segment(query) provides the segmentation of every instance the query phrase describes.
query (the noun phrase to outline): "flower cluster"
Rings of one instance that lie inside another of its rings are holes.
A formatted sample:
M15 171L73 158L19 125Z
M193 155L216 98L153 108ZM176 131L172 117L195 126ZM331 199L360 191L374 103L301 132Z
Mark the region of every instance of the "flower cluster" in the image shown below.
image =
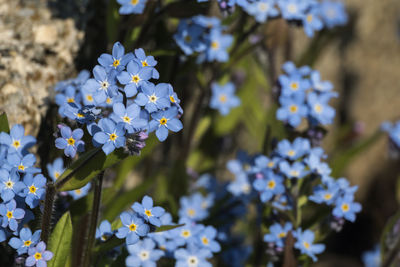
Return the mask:
M229 82L223 85L218 85L217 83L213 83L211 86L212 92L212 96L210 102L210 107L213 109L217 109L220 113L220 114L224 116L229 114L231 108L234 108L240 105L240 100L235 94L235 86L233 83Z
M22 125L16 124L11 128L10 133L0 132L0 195L1 199L0 204L0 242L7 241L10 246L15 249L18 255L28 254L29 255L25 262L26 266L46 266L46 262L52 258L52 253L45 250L46 246L44 242L40 242L40 237L41 231L38 230L33 233L30 229L24 226L36 217L32 211L38 209L37 213L40 213L40 202L44 200L45 194L46 178L41 174L41 170L35 167L36 158L33 154L29 153L28 149L35 145L36 141L35 137L25 135L25 130Z
M339 25L344 25L347 21L347 15L343 3L338 1L322 0L324 1L306 0L299 1L297 0L257 0L253 1L247 0L219 0L222 9L231 8L237 5L241 7L259 23L265 23L270 18L275 18L280 16L291 23L298 25L302 25L307 36L313 37L315 31L319 31L326 27L327 28L332 28ZM208 0L198 0L198 2L204 2Z
M132 154L137 153L144 145L143 141L147 138L147 133L154 131L159 140L163 141L167 138L169 130L175 132L180 131L183 127L178 118L183 111L179 104L179 100L171 85L165 83L153 84L150 79L159 79L159 73L155 68L157 61L151 56L147 56L142 49L136 49L134 53L126 53L123 46L118 42L113 45L112 54L102 54L98 59L99 65L95 66L93 70L94 77L90 78L88 72L84 71L75 79L60 83L56 88L59 93L56 97L56 102L59 106L59 115L74 120L81 125L86 125L88 133L93 136L92 142L95 147L101 147L106 155L118 148L125 147ZM72 130L66 126L59 126L61 135L56 141L56 147L63 150L66 156L74 157L77 151L83 151L84 142L80 140L84 134L83 130L79 128Z
M272 254L281 253L283 249L285 237L291 232L296 241L295 246L301 253L309 256L315 261L315 255L324 251L324 245L314 244L316 238L314 233L311 229L302 230L295 216L299 215L299 209L314 208L316 204L329 207L330 213L326 215L328 226L334 230L340 230L345 220L355 222L356 214L361 211L361 204L354 202L354 196L357 186L351 186L345 178L335 179L330 176L331 170L323 160L326 156L320 147L311 148L310 140L298 137L292 142L285 140L280 141L270 156L259 155L245 159L231 160L226 167L235 175L235 180L227 186L232 195L249 200L257 194L261 202L271 206L274 214L289 214L288 218L294 219L283 224L281 221L272 224L264 238L273 252ZM328 210L322 206L320 210Z
M231 45L233 41L233 37L227 34L223 34L224 27L221 25L221 21L215 17L207 17L200 15L180 21L177 32L174 36L175 41L185 54L186 55L191 55L195 53L198 53L197 61L200 63L205 61L209 62L214 61L225 62L230 58L227 50Z
M336 92L332 92L333 86L330 82L321 80L320 73L307 66L305 66L298 68L291 62L287 62L281 67L286 73L279 76L280 93L279 98L280 107L277 111L276 117L280 120L286 122L293 127L299 126L303 118L307 118L310 126L327 125L332 123L335 116L335 110L328 104L331 98L339 96Z

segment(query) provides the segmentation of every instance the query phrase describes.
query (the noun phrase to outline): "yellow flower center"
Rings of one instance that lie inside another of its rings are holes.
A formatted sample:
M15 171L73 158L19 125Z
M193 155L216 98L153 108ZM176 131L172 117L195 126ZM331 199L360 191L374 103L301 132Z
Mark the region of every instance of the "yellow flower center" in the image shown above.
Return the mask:
M70 97L71 98L67 98L67 102L70 103L76 102L74 100L74 98Z
M34 194L36 192L37 188L33 185L32 184L29 188L29 192Z
M7 188L12 189L14 184L12 181L7 181L5 184Z
M290 175L294 177L298 177L299 176L299 172L294 170L293 169L290 173Z
M286 233L284 232L280 232L282 233L279 233L278 237L280 238L284 238L286 235Z
M129 123L130 123L131 120L130 117L126 116L124 116L123 119L124 122Z
M153 103L155 103L157 100L158 99L156 95L152 94L154 95L149 96L149 101Z
M141 62L143 67L147 67L148 66L148 62L147 64L146 60L145 60Z
M13 218L13 212L12 211L8 211L6 214L6 217L9 219Z
M75 143L75 139L71 137L68 139L67 140L68 145L74 145Z
M289 4L287 7L287 8L290 14L291 13L296 13L297 11L297 6L294 4Z
M37 261L38 260L42 258L42 254L38 252L37 251L34 255L34 257Z
M30 246L32 242L30 240L26 240L25 242L24 240L24 245L25 247L29 247Z
M86 99L90 102L94 101L93 100L93 96L89 94L87 96L86 94Z
M189 209L188 208L187 213L190 217L193 217L195 214L196 213L194 209Z
M25 170L25 166L21 164L21 165L18 166L18 170L23 170L21 171Z
M82 193L81 189L77 189L76 191L75 189L75 193L78 195L80 195Z
M299 110L298 109L297 105L291 105L289 108L289 109L291 113L295 113Z
M274 189L276 185L275 181L273 180L272 180L268 182L267 187L270 189Z
M306 18L306 19L308 22L312 22L313 18L313 17L310 13Z
M110 97L107 97L106 102L107 104L111 104L112 100Z
M133 223L129 225L129 230L132 231L136 231L137 227L137 225Z
M273 164L275 163L271 161L266 165L270 168L274 167L275 164Z
M190 35L188 35L184 37L184 41L187 43L189 43L193 40L192 39Z
M293 150L289 150L287 154L287 155L292 157L293 156L295 155L295 151Z
M173 95L169 96L171 102L174 103L175 103L175 100L173 96L171 96Z
M115 68L120 65L120 62L117 58L115 61L114 59L113 66L114 68L115 66Z
M324 195L324 199L326 200L330 200L332 198L332 194L328 193Z
M215 50L219 48L219 43L217 41L213 41L211 44L211 48Z
M116 140L118 136L114 133L113 133L109 135L109 139L112 141L115 141Z
M345 204L342 204L341 208L343 212L345 212L349 211L350 208L348 204L347 203L343 203Z
M137 5L139 2L139 0L131 0L131 4L133 5Z
M148 217L152 216L151 210L145 210L145 213Z
M227 100L227 96L225 94L221 94L219 97L219 101L223 103L225 103Z
M209 241L206 237L202 237L202 239L201 239L203 244L206 245L210 244L209 243Z
M18 140L14 140L12 144L13 147L17 149L18 148L20 147L20 141Z
M291 89L295 91L298 90L299 86L300 85L296 82L292 82L290 85Z
M191 232L189 230L185 230L181 232L183 233L181 235L186 238L190 237L191 236Z
M263 3L259 3L258 6L259 10L264 12L267 11L269 6L267 5L269 4Z
M160 124L163 125L167 124L167 119L164 117L160 119Z
M310 244L307 242L303 242L304 247L308 250L310 248Z
M317 113L321 113L323 109L321 105L320 104L316 104L314 107L314 109Z
M79 113L77 113L77 117L80 118L84 118L85 116L83 114Z
M138 75L134 75L133 77L132 75L132 82L137 83L140 81L140 77Z
M57 179L60 175L60 173L56 171L55 173L54 171L54 177Z

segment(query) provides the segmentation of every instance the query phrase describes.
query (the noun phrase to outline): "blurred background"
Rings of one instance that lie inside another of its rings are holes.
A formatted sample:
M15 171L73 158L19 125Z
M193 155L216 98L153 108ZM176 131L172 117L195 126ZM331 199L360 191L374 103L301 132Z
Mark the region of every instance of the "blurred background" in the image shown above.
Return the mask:
M352 183L359 186L357 197L364 207L355 224L346 224L342 232L331 236L328 241L328 252L322 256L318 266L361 266L360 256L363 251L371 249L378 242L386 221L398 210L400 197L398 186L400 167L399 161L389 157L387 135L378 133L381 123L386 120L397 121L400 117L400 0L347 0L345 4L350 17L348 24L330 34L322 34L313 39L306 38L302 29L287 28L284 22L277 21L266 27L265 32L280 32L277 44L271 44L278 52L277 67L288 57L301 64L310 64L321 72L323 80L331 80L340 96L334 103L337 113L335 124L331 126L322 146L328 151L331 163L337 163L340 167L335 174L347 177ZM102 53L110 50L112 43L107 37L109 3L104 0L0 0L0 110L6 111L11 124L22 123L31 135L37 136L41 121L54 94L53 86L59 81L74 77L81 69L91 69L96 63L97 57ZM236 129L234 141L240 140L240 148L253 153L261 151L259 144L253 141L250 134ZM273 88L267 78L250 85L263 91L265 87ZM271 104L271 99L265 98L262 103L267 110ZM243 71L238 63L235 76L240 78ZM283 56L287 50L287 39L290 39L290 55ZM196 170L197 161L194 159L187 164ZM232 158L235 151L227 150L227 159ZM155 55L157 60L171 60ZM258 75L268 76L267 71Z

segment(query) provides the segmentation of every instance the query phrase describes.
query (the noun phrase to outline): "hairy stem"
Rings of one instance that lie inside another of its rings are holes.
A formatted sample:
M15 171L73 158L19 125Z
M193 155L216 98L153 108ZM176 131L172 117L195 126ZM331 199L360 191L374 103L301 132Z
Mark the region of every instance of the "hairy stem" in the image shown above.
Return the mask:
M53 182L49 182L47 185L45 200L44 210L43 213L41 227L41 240L45 242L47 244L50 233L51 224L53 208L55 196L56 192L55 187Z

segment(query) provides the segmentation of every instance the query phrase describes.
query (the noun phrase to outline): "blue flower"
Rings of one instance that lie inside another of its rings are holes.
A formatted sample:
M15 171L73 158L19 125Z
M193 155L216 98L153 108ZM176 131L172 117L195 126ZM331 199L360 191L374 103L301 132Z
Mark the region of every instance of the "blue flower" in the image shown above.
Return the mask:
M283 121L287 121L292 127L296 127L300 125L302 118L305 118L307 115L308 109L304 102L304 94L302 93L292 94L292 97L287 97L281 96L279 99L281 106L277 111L276 115L277 119Z
M8 170L12 170L10 169L15 168L21 173L35 173L40 171L40 169L33 167L36 161L36 157L32 154L28 154L22 157L17 154L18 153L12 153L14 154L10 154L7 158L8 163L4 168Z
M179 224L183 224L185 225L174 229L170 230L171 237L177 246L182 246L186 244L194 244L198 241L197 240L198 233L202 231L203 230L203 226L196 223L188 218L183 218L179 219Z
M197 247L193 246L188 246L186 249L182 248L177 250L174 252L174 256L176 260L176 262L175 266L178 267L190 267L194 266L209 267L213 266L207 261L207 259L212 257L212 253L207 249L198 249Z
M134 203L131 208L145 219L145 221L146 221L155 226L160 227L161 225L160 217L165 213L165 211L162 207L158 207L158 206L153 207L153 202L152 198L148 196L144 196L141 204L137 202Z
M244 173L239 174L235 175L235 179L233 182L229 183L226 190L236 197L244 195L246 196L250 194L251 192L251 185L246 174Z
M141 86L142 91L137 96L134 102L141 106L144 106L146 110L150 113L166 108L170 107L170 101L168 98L168 84L164 83L161 83L156 86L152 83L148 83Z
M205 43L201 40L201 36L204 32L204 28L199 25L192 23L187 23L191 20L183 20L179 23L177 33L173 36L176 42L186 55L190 55L194 53L194 52L198 52L203 51L206 47Z
M169 83L168 85L168 94L171 104L177 107L178 109L179 114L183 114L183 110L180 105L180 100L177 95L174 91L172 86Z
M125 144L125 136L124 124L122 123L115 124L112 120L107 118L104 118L99 121L98 125L102 130L94 134L93 139L97 144L103 144L102 149L107 156L109 154L117 148L123 147Z
M204 200L201 194L197 193L199 194L195 194L188 196L181 197L179 203L180 203L179 216L181 218L187 218L193 221L198 221L202 220L206 218L208 214L206 210L202 206L202 204Z
M277 157L270 158L263 155L259 155L261 156L257 156L254 161L254 165L252 167L252 172L256 173L259 172L260 172L266 169L274 169L277 165L277 163L281 160Z
M94 78L87 80L83 86L83 90L88 91L86 92L92 93L94 99L98 105L102 104L106 101L108 97L113 97L117 92L117 87L115 84L115 73L113 72L107 73L105 68L99 65L96 65L93 70Z
M206 60L210 62L216 60L214 61L224 62L228 61L229 57L227 50L231 45L233 41L233 37L230 35L226 34L222 34L220 29L219 28L217 29L211 29L210 33L205 38L205 39L207 43L207 48L205 52Z
M152 77L153 79L157 79L159 78L159 74L155 67L157 65L157 61L155 60L153 56L147 56L142 48L138 48L140 49L135 49L135 53L136 59L134 59L136 62L141 64L143 68L150 68L152 71Z
M42 230L39 230L35 231L33 235L30 229L25 227L20 230L19 237L12 237L9 241L9 245L15 249L17 250L18 254L19 255L27 253L28 249L29 248L35 245L39 242L41 231Z
M313 89L320 92L328 92L333 90L333 86L331 82L327 81L322 81L321 79L320 72L318 71L312 71L310 75L311 84Z
M377 267L381 266L381 256L380 247L377 243L374 248L375 249L367 251L362 254L362 260L364 264L365 267Z
M4 204L4 203L0 204L0 214L2 217L2 225L0 225L4 228L8 226L10 230L15 231L16 231L18 227L18 223L17 220L21 220L24 216L26 212L22 209L16 207L16 202L15 200L11 200L10 202Z
M140 113L141 111L140 107L136 104L132 104L125 108L124 104L122 103L115 103L113 106L113 112L110 117L116 122L119 123L123 123L124 127L127 131L129 133L134 133L139 131L148 127L148 121L140 117Z
M290 222L287 222L283 227L280 223L276 223L272 225L269 229L270 233L265 235L264 236L264 241L267 242L274 243L279 247L284 247L284 241L289 231L290 231L294 228Z
M289 74L289 76L285 75L280 75L279 78L279 82L282 88L282 93L281 91L282 96L290 96L294 94L300 93L304 93L310 86L310 84L308 80L303 78L301 73L299 73L296 68L296 70Z
M149 231L149 225L145 224L144 220L136 215L134 213L133 215L127 212L123 212L120 216L121 221L123 225L122 227L117 230L116 236L120 239L126 238L126 243L127 245L131 245L137 243L139 240L139 236L146 236Z
M288 0L282 0L277 2L281 11L282 15L283 18L289 20L301 20L304 14L305 10L309 7L309 3L308 1Z
M101 111L100 109L96 109L94 105L86 105L82 107L77 105L74 103L68 103L65 107L64 114L69 118L76 121L81 124L88 124L92 122L99 117L99 115ZM111 98L115 100L116 97Z
M335 207L333 210L333 215L339 218L344 218L349 221L354 222L356 218L356 213L360 212L361 210L361 206L360 204L353 201L354 197L355 196L351 195L348 194L343 197L337 199L335 203Z
M127 257L125 262L127 267L140 267L138 266L155 267L156 265L156 261L160 259L164 254L163 250L155 249L155 243L149 238L145 238L145 239L127 247L128 251L130 255Z
M268 17L275 17L279 15L279 11L275 8L276 1L274 0L261 0L259 1L250 3L244 8L246 12L254 17L256 21L260 23L264 23L267 21Z
M314 31L320 31L323 27L324 26L322 21L319 16L320 16L320 13L319 6L312 8L308 13L307 12L303 18L303 27L305 32L308 37L313 37L314 35Z
M321 94L319 95L313 92L308 94L307 98L307 102L310 108L310 116L315 120L324 125L331 124L335 115L335 110L331 107L328 104L329 100L336 94L328 93Z
M307 165L311 171L322 176L326 176L330 174L331 172L331 170L328 164L324 162L321 161L320 156L314 154L310 154L304 161Z
M228 114L229 114L231 108L233 108L239 106L241 102L239 97L235 96L235 87L233 83L229 82L224 85L218 85L217 83L213 83L212 86L212 95L210 103L210 107L214 109L216 109L224 116Z
M79 152L83 152L84 150L84 141L80 140L83 136L83 130L79 128L76 129L72 131L70 130L72 129L67 126L61 126L60 130L61 134L61 137L57 138L55 141L55 146L59 149L63 149L66 156L71 158L75 157L77 151Z
M318 187L314 189L314 191L313 195L309 196L309 199L314 202L319 203L317 204L325 203L329 205L333 203L336 199L338 195L339 191L340 188L339 188L338 184L333 182L334 183L329 183L328 187L326 189L323 187Z
M295 160L301 157L309 152L311 146L309 140L302 138L296 138L293 142L292 144L287 140L286 139L279 142L277 148L277 152L283 157L287 158L291 160Z
M183 127L182 123L181 122L177 117L178 113L178 111L176 107L171 107L171 108L151 114L152 119L149 124L150 130L150 132L156 131L156 135L159 140L163 141L167 138L168 134L168 130L170 130L174 132L176 132L180 131Z
M87 195L91 187L91 183L89 183L87 184L81 188L70 191L68 191L68 193L71 197L72 195L73 200L76 200L82 198Z
M15 124L12 128L11 127L10 134L3 132L0 133L0 144L2 144L8 146L8 153L17 153L21 155L25 155L26 154L26 150L32 146L36 143L36 139L32 136L29 135L25 136L25 131L23 126L19 124Z
M283 184L283 179L281 176L274 174L272 171L268 170L265 173L266 178L260 178L256 179L253 183L254 188L259 192L260 192L260 198L263 203L264 203L270 200L273 196L278 195L284 192L285 188Z
M98 60L99 64L103 66L108 72L112 70L116 70L118 73L122 71L128 63L129 61L134 59L134 57L132 53L125 54L125 50L123 46L120 42L117 42L113 44L112 55L104 53L98 58Z
M127 97L131 97L135 95L136 95L138 88L147 83L147 82L152 76L152 69L150 68L141 67L138 63L134 61L130 61L127 66L127 71L122 71L117 77L118 80L121 84L125 85L124 90L125 92Z
M62 159L63 158L56 158L51 165L51 163L48 163L47 165L47 169L48 173L53 180L54 181L56 181L60 175L64 172L64 163Z
M122 5L119 9L119 13L124 15L129 14L142 14L146 5L147 0L117 0L118 3Z
M20 177L18 173L15 169L11 169L11 173L4 169L0 169L0 189L1 197L4 202L7 202L14 198L16 194L17 194L26 186L20 181Z
M291 164L286 161L281 161L279 164L280 171L284 174L290 179L295 178L299 179L304 177L304 176L308 174L308 170L307 172L305 168L306 168L304 164L300 162L295 162L292 164Z
M99 228L96 229L96 231L95 235L96 239L100 239L103 243L104 242L110 237L114 234L114 231L112 231L111 224L106 220L105 220L101 222Z
M219 252L221 249L220 245L215 239L217 235L217 231L214 227L210 226L206 226L203 230L199 232L198 237L197 244L202 248L208 249L214 253Z
M25 185L26 186L24 190L25 200L26 204L32 209L38 205L41 198L44 196L45 192L45 186L47 181L45 177L41 174L37 174L34 178L32 174L26 174L24 177L23 181Z
M28 249L28 253L29 257L26 260L25 265L28 266L32 266L36 265L38 267L45 267L47 266L46 262L52 259L53 255L53 253L49 251L46 250L46 244L42 241L38 243L36 247L32 247Z
M319 254L323 252L325 249L325 245L323 244L313 244L314 238L314 233L310 230L305 230L303 233L301 229L297 229L297 230L294 234L295 237L297 241L296 242L294 246L295 248L299 249L302 254L305 254L312 258L314 262L317 260L315 254Z
M347 14L345 10L344 4L338 1L324 1L320 4L321 14L325 24L329 29L338 25L343 25L347 23L348 18Z
M80 102L81 98L81 94L78 92L74 86L70 85L65 89L64 93L59 94L55 96L55 99L56 103L59 107L59 113L61 117L65 117L66 116L65 111L68 106L68 104L72 103L78 106Z

